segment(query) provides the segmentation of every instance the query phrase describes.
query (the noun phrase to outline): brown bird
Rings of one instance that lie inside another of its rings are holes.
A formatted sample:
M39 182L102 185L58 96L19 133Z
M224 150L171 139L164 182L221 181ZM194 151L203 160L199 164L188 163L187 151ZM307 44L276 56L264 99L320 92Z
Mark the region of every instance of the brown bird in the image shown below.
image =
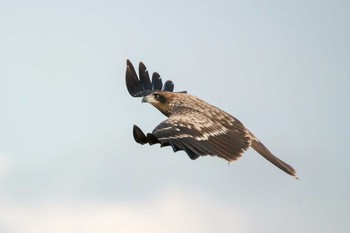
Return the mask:
M295 169L272 154L239 120L222 110L200 99L185 92L173 92L174 85L171 81L167 81L163 87L162 82L158 73L153 73L151 82L146 68L142 62L139 66L139 74L140 78L137 77L135 70L131 62L127 59L126 82L129 93L134 97L143 97L142 102L150 103L168 118L157 126L152 132L145 135L140 128L134 125L133 132L135 141L141 144L147 143L151 145L159 143L161 147L170 146L173 148L174 152L184 150L192 160L205 155L217 156L231 162L237 160L250 147L251 147L270 162L288 174L297 178Z

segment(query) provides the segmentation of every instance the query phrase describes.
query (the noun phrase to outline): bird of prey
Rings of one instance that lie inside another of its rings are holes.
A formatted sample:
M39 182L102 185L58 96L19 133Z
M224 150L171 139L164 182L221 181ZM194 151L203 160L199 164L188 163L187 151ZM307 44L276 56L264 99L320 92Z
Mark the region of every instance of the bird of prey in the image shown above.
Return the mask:
M162 122L150 133L144 134L140 128L134 125L133 130L133 135L136 142L142 144L160 144L161 147L167 146L171 146L174 152L184 150L192 160L205 155L217 156L231 162L237 160L250 146L252 148L270 162L288 174L297 178L295 169L275 156L237 119L226 112L186 92L173 92L174 86L172 81L168 80L163 84L159 74L154 72L151 80L145 65L141 61L139 64L139 78L131 62L127 59L126 78L127 89L132 97L142 97L142 102L151 104L168 118Z

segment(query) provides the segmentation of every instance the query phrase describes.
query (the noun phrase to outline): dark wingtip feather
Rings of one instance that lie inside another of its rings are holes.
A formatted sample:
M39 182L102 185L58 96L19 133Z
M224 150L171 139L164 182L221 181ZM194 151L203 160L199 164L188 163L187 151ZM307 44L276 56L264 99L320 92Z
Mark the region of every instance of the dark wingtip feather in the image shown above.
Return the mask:
M126 84L129 94L134 97L141 97L145 96L154 91L159 90L173 92L174 86L173 82L169 80L163 85L162 80L157 72L154 72L152 76L152 80L150 80L149 74L145 65L141 61L139 64L139 78L137 75L134 67L129 59L127 59L127 67L125 76Z
M162 83L162 79L161 79L159 74L156 72L155 71L152 75L152 90L161 90L163 85Z
M160 143L160 142L156 136L150 133L148 133L147 136L148 143L151 145L155 144Z
M156 136L152 134L149 133L148 132L146 136L143 132L138 126L134 125L133 128L133 136L136 142L143 145L149 143L151 145L155 144L160 143L160 142Z
M127 67L125 76L126 84L129 94L134 97L137 97L139 93L142 93L142 87L139 82L136 72L130 60L127 60Z
M139 65L139 73L140 83L143 89L143 91L151 90L152 88L152 84L150 79L149 76L146 66L145 67L144 63L140 62Z
M163 89L164 91L168 91L173 92L174 88L174 85L172 81L170 80L169 80L165 82Z
M143 132L138 126L134 125L133 128L133 135L136 142L143 145L144 144L148 143L148 140L146 136Z

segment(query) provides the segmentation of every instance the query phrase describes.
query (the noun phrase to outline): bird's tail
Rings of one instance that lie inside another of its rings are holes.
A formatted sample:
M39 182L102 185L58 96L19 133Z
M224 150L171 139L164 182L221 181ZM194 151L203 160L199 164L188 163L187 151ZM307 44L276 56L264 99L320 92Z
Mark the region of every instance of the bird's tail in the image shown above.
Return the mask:
M297 179L299 179L296 174L296 172L294 168L288 164L284 162L272 154L254 135L252 135L253 136L252 138L251 147L266 159L279 168L288 174L293 176Z

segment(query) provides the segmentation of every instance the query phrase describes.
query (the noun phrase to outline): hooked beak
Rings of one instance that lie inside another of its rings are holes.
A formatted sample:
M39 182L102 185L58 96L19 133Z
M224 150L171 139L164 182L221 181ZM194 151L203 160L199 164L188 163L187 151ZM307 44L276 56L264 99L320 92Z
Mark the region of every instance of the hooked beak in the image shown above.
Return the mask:
M142 99L142 103L147 103L148 101L148 96L144 96Z

